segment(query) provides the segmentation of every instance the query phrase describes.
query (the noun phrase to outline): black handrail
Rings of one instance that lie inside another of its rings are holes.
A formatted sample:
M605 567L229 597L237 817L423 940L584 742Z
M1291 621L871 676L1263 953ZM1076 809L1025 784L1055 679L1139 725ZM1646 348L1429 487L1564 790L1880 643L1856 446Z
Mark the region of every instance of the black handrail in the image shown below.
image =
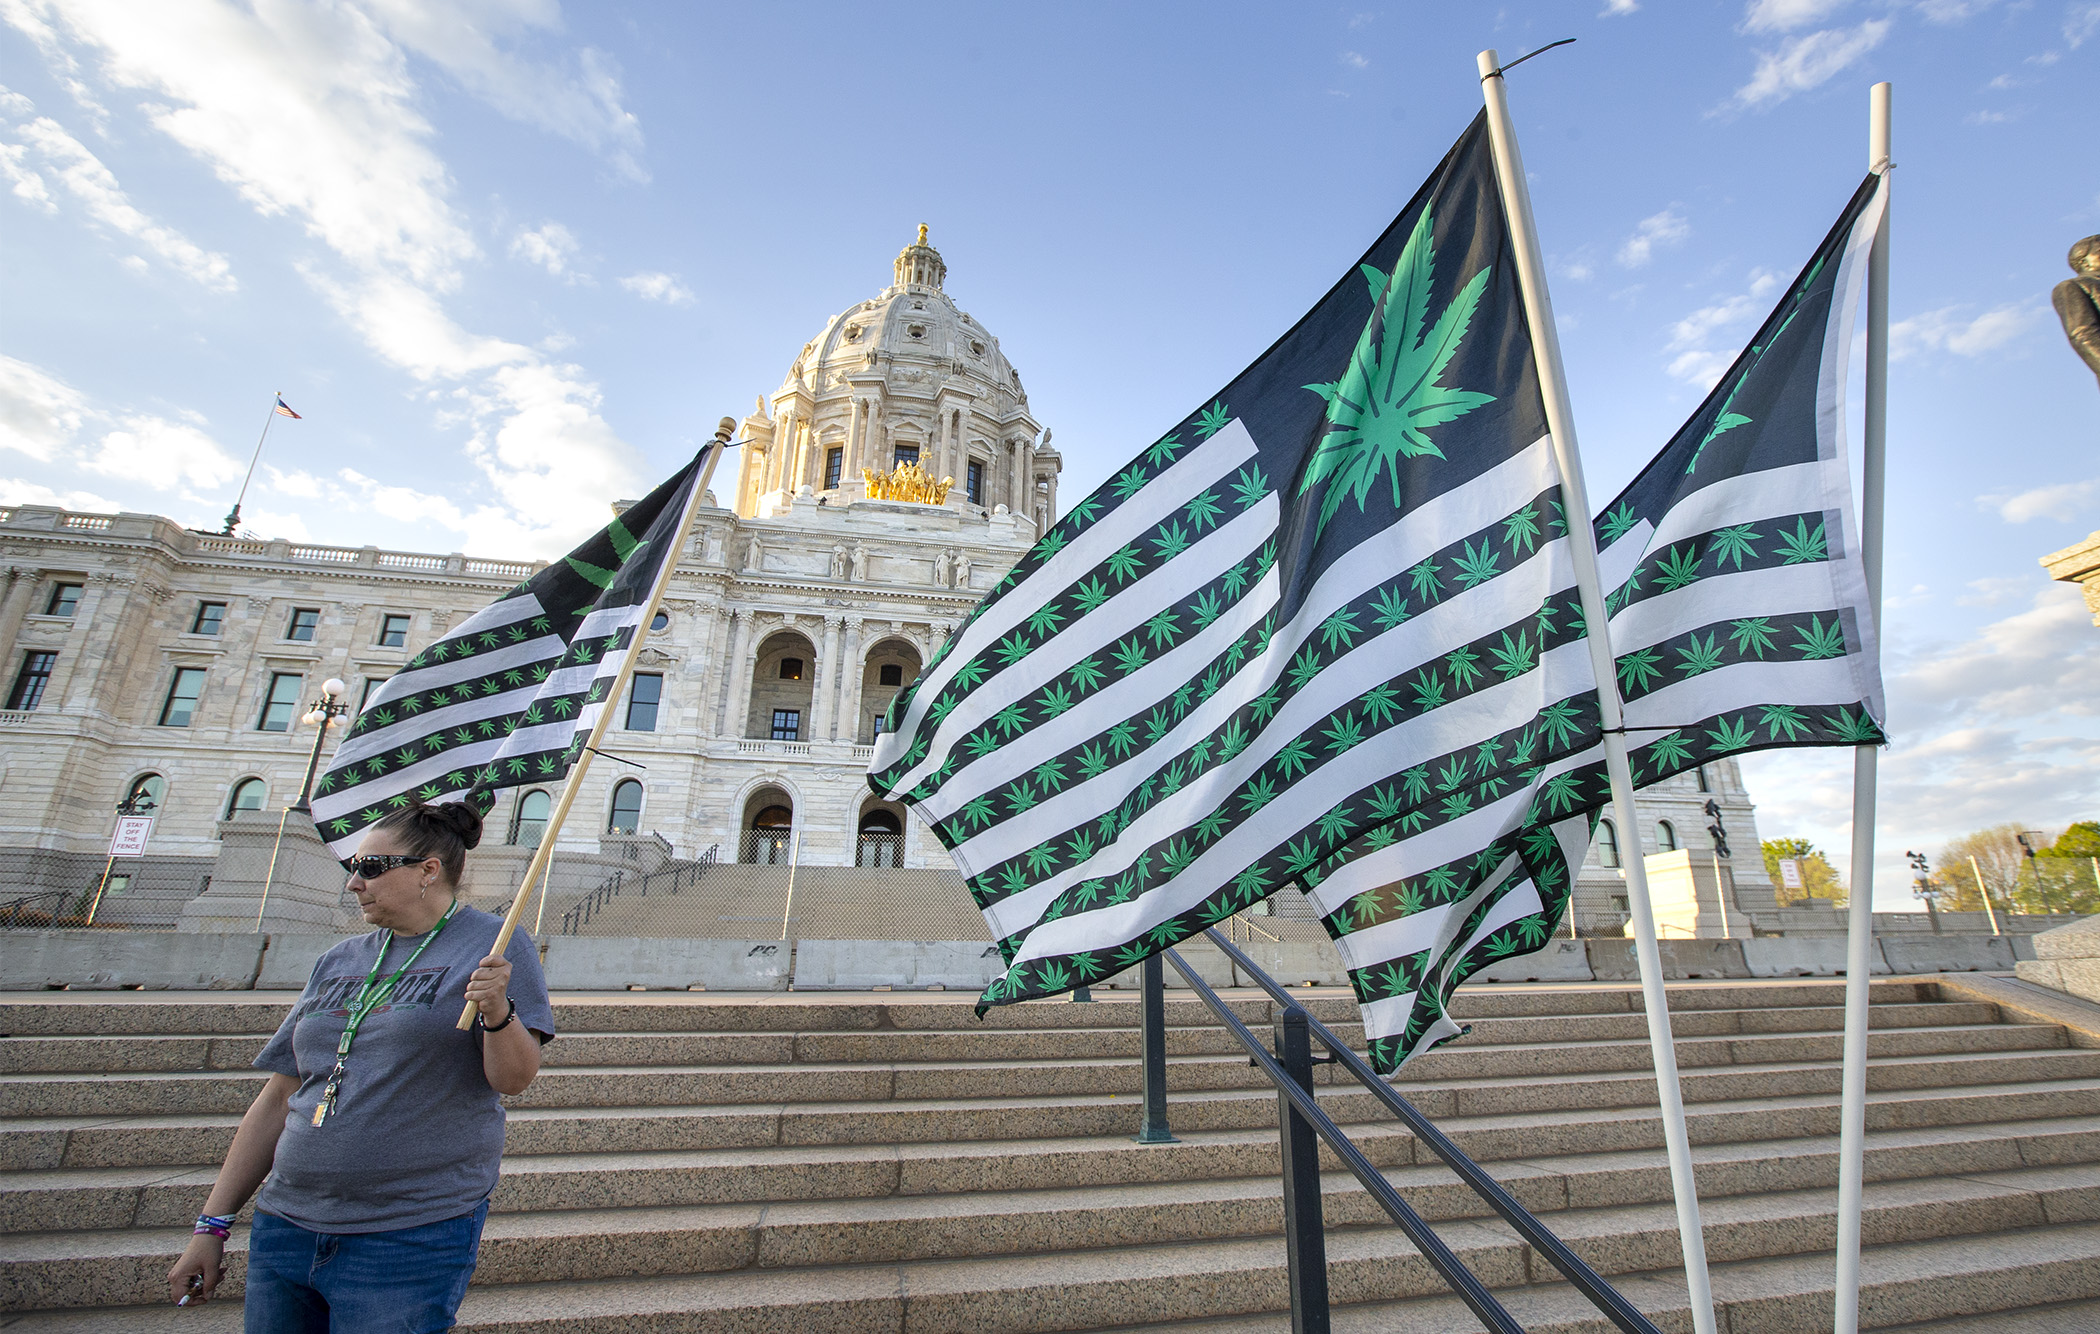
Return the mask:
M1496 1179L1477 1164L1423 1114L1373 1071L1366 1061L1325 1026L1242 951L1212 928L1205 934L1279 1004L1304 1013L1309 1033L1330 1051L1332 1061L1343 1067L1394 1114L1481 1198L1626 1334L1661 1334L1656 1326L1508 1193Z
M1520 1325L1414 1209L1399 1194L1393 1185L1319 1106L1306 1078L1304 1085L1294 1078L1175 950L1166 954L1187 983L1231 1031L1297 1114L1313 1129L1401 1229L1447 1284L1475 1314L1491 1334L1525 1334ZM1283 1128L1287 1151L1293 1127L1287 1122ZM1326 1328L1324 1308L1317 1315L1318 1329ZM1294 1311L1294 1326L1300 1325L1299 1313ZM1294 1275L1294 1290L1302 1276ZM1295 1252L1299 1239L1290 1239Z

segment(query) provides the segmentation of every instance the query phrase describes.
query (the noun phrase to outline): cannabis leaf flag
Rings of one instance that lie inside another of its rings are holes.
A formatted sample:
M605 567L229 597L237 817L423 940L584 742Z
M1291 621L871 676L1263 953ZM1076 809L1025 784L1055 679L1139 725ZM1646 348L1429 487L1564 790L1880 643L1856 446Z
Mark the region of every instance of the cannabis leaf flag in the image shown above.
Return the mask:
M1597 523L1602 585L1610 592L1612 651L1631 733L1635 780L1643 786L1710 760L1758 748L1880 743L1884 713L1875 634L1852 516L1845 432L1845 390L1856 307L1869 249L1886 203L1882 176L1868 176L1816 252L1710 395Z
M548 566L423 650L372 695L315 785L312 807L317 827L339 858L351 855L368 824L414 801L472 800L485 812L497 789L565 777L604 706L664 562L674 556L692 486L702 474L711 443L694 460L566 557Z
M1353 973L1382 1067L1455 1030L1441 1015L1448 993L1489 958L1544 942L1561 913L1597 799L1559 771L1597 734L1597 703L1567 553L1565 517L1483 116L1354 269L1266 354L1051 529L894 704L869 775L874 790L910 804L952 851L1010 967L982 998L989 1005L1048 995L1113 974L1292 883L1305 885L1352 847L1391 890L1349 895L1323 910Z

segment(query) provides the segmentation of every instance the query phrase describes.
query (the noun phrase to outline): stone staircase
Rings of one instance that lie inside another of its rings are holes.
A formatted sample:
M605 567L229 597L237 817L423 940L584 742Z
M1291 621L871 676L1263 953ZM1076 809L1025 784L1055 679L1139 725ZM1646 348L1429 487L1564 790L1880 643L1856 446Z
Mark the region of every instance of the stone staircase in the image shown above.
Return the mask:
M547 1070L513 1108L505 1167L460 1329L491 1332L892 1331L992 1334L1161 1327L1228 1334L1288 1329L1273 1092L1197 1001L1169 996L1173 1145L1138 1146L1135 998L1014 1006L977 1022L964 995L751 996L638 994L560 998ZM166 1305L164 1279L259 1077L246 1064L288 1008L291 996L52 993L0 997L0 1324L9 1331L238 1330L238 1300L180 1312ZM1932 981L1876 981L1866 1168L1865 1327L2052 1334L2100 1328L2100 1051L2073 1048L2055 1024L2003 1022L1994 1005L1941 999ZM1472 1034L1414 1064L1398 1087L1668 1330L1690 1329L1638 994L1631 986L1470 987L1458 1000ZM1673 985L1671 996L1723 1331L1775 1334L1830 1328L1842 983L1776 982ZM1359 1088L1321 1066L1322 1103L1532 1332L1610 1328ZM1454 1331L1476 1326L1346 1172L1324 1180L1337 1330ZM1354 1001L1335 991L1305 991L1310 1008L1345 1037L1357 1038ZM1224 993L1257 1030L1272 1020L1266 996ZM244 1229L237 1229L225 1295L238 1298Z

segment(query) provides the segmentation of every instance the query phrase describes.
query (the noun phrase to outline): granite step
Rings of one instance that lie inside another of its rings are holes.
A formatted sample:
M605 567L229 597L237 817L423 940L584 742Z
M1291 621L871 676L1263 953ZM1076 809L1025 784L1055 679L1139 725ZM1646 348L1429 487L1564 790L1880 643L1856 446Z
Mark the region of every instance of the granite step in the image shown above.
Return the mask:
M1281 1228L1276 1178L1260 1177L990 1192L663 1205L627 1202L618 1208L514 1211L492 1213L475 1281L487 1285L757 1269L909 1262L968 1256L1032 1254L1269 1235ZM1882 1181L1871 1177L1863 1235L1868 1245L2100 1220L2100 1162ZM0 1240L0 1309L145 1303L185 1242L178 1223L163 1230L41 1232ZM1500 1175L1519 1200L1602 1272L1627 1272L1664 1266L1677 1250L1667 1179L1650 1182L1649 1198L1588 1205L1579 1201L1627 1195L1618 1164L1544 1161L1506 1167ZM1834 1145L1822 1164L1830 1180L1811 1189L1776 1190L1758 1181L1763 1164L1755 1153L1705 1154L1699 1160L1709 1252L1714 1263L1829 1248L1835 1238ZM1432 1222L1488 1218L1487 1208L1447 1171L1417 1166L1386 1169L1387 1178ZM1326 1222L1336 1229L1386 1225L1386 1218L1352 1177L1335 1171L1323 1178ZM1891 1164L1888 1146L1872 1144L1870 1162L1878 1169Z
M808 1329L958 1334L1148 1328L1153 1320L1223 1334L1275 1330L1287 1305L1282 1240L1268 1237L1127 1246L1104 1250L615 1279L476 1285L462 1306L458 1329L465 1332L760 1331ZM1877 1238L1863 1250L1863 1304L1868 1328L2100 1297L2100 1225L2089 1223L1911 1237L1920 1215L1950 1224L1975 1215L1950 1201L1921 1211L1907 1193L1870 1190L1864 1222ZM1350 1330L1442 1331L1470 1326L1436 1275L1394 1228L1336 1228L1328 1237L1330 1291ZM1829 1327L1829 1257L1810 1244L1820 1229L1797 1217L1793 1253L1718 1260L1712 1277L1727 1330L1801 1334ZM1535 1334L1609 1328L1499 1224L1461 1222L1438 1226L1439 1234ZM1578 1243L1644 1308L1682 1328L1682 1282L1660 1265L1644 1270L1611 1266L1676 1248L1667 1209L1616 1211L1621 1231L1594 1233ZM238 1328L230 1299L193 1313L146 1306L68 1313L46 1309L10 1320L6 1328L32 1332L111 1328L80 1323L82 1315L142 1331ZM1776 1234L1789 1201L1776 1201L1709 1225L1709 1245L1724 1252Z

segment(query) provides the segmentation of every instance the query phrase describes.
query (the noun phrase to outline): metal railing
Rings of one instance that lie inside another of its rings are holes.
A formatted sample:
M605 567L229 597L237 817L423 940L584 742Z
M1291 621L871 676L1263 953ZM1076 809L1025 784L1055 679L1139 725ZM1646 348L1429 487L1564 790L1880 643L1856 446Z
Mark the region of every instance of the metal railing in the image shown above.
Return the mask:
M677 894L698 883L705 871L719 860L720 845L713 845L690 862L675 862L654 871L632 875L625 869L617 869L563 912L559 934L579 935L598 913L632 888L638 897L647 897L653 887L659 893Z
M1278 1090L1286 1244L1293 1334L1326 1334L1331 1325L1318 1152L1323 1140L1491 1334L1523 1334L1523 1328L1318 1104L1313 1077L1314 1064L1338 1064L1374 1096L1617 1327L1628 1334L1659 1334L1658 1328L1539 1221L1282 987L1216 929L1205 935L1282 1008L1275 1022L1274 1050L1262 1043L1175 950L1165 954L1195 993L1236 1038ZM1144 1088L1139 1143L1173 1142L1167 1118L1163 974L1157 954L1142 964L1141 1054ZM1323 1058L1311 1054L1314 1040L1328 1050Z
M0 929L43 929L80 926L84 924L85 906L77 904L82 896L72 891L56 890L24 895L0 904Z

